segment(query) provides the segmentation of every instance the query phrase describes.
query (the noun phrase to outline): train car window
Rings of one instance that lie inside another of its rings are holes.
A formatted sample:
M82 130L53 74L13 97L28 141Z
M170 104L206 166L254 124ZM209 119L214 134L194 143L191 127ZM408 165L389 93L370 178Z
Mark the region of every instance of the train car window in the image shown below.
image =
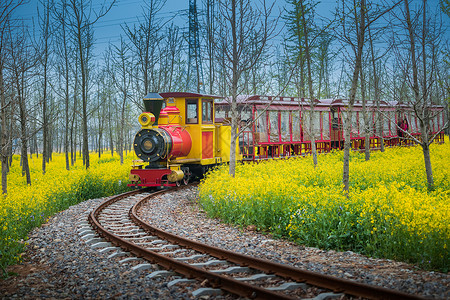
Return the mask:
M264 112L256 121L256 128L255 139L257 143L261 143L268 142L267 126L267 122L266 115ZM258 110L256 115L259 116L262 112L261 110Z
M436 118L432 118L430 121L430 129L432 133L436 132L435 122L436 124Z
M270 132L270 142L272 143L276 143L280 142L279 130L278 117L278 111L271 111L269 112Z
M196 99L187 99L186 102L186 123L189 124L198 124L198 100Z
M313 126L314 136L316 140L321 139L321 119L322 115L320 111L313 111Z
M363 124L368 127L367 128L368 132L372 135L373 129L373 120L372 122L373 117L372 114L374 114L370 111L368 111L367 114L368 118L367 122L369 123L367 124Z
M300 121L300 112L294 111L292 113L292 141L295 142L300 142L301 140Z
M436 114L435 120L436 118L435 127L436 132L440 127L440 115L438 114Z
M392 136L395 136L396 134L397 128L395 118L395 112L393 111L391 111L389 115L390 117L390 129L391 129L390 131Z
M365 131L366 125L364 121L364 113L365 112L361 111L359 113L359 134L360 136L364 136L365 135Z
M383 134L384 136L388 136L389 134L389 121L390 123L389 119L383 116Z
M212 123L213 121L213 104L212 100L202 100L202 122L205 123Z
M378 113L378 118L377 122L380 122L378 123L377 124L377 129L379 125L380 127L380 129L382 133L384 132L383 129L384 123L383 118L383 114L382 116L381 112Z
M330 140L330 113L328 112L323 112L323 127L322 138L325 140Z
M303 137L304 141L309 141L311 140L310 131L310 124L309 120L310 116L310 111L302 111L301 120L301 124L303 133Z
M281 111L280 114L281 114L280 119L280 125L281 141L284 142L290 142L290 135L289 116L290 111Z
M352 137L356 137L359 136L358 131L358 127L359 129L358 123L357 112L355 111L354 110L352 114L351 131L351 135Z

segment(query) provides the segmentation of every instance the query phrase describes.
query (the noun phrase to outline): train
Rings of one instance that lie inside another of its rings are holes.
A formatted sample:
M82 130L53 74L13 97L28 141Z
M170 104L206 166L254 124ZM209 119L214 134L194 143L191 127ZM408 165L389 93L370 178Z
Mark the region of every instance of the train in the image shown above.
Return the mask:
M143 98L145 112L141 113L138 119L141 126L134 139L133 146L138 159L133 161L130 173L130 186L138 188L147 187L168 187L186 184L193 178L202 177L210 168L230 161L231 120L230 116L230 99L220 96L188 92L166 92L162 93L150 93ZM236 160L241 162L286 158L311 154L311 140L314 139L317 151L321 153L343 148L343 125L348 108L348 99L324 99L311 101L303 98L260 95L243 95L236 98L239 115L239 129L236 145ZM360 101L354 103L351 124L351 148L356 151L364 149L367 141L371 149L379 149L382 142L387 146L412 145L414 141L405 137L404 131L408 131L411 135L420 137L418 120L410 106L404 103L382 101L378 103L367 101L364 106ZM436 104L430 107L434 117L430 120L430 133L437 134L434 142L443 143L446 120L445 108ZM364 127L364 112L367 112L368 125ZM366 129L370 132L368 142L365 133ZM312 117L313 130L310 130L310 117ZM381 126L382 136L376 134Z

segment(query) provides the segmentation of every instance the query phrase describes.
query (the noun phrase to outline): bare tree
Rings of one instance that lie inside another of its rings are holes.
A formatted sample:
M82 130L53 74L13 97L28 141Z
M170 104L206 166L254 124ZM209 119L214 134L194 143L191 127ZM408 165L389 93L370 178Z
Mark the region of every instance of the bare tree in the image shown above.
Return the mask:
M380 151L384 153L384 141L382 129L382 120L380 112L381 94L380 85L380 81L379 72L377 66L377 61L380 59L375 57L375 53L371 31L369 26L368 30L370 50L372 66L373 76L374 92L374 96L375 94L374 100L377 106L377 121L375 125L377 134L380 141Z
M7 110L11 100L7 100L7 94L5 80L5 64L8 59L6 51L6 38L11 30L11 16L14 10L23 3L23 0L16 1L14 0L6 0L0 2L0 116L1 120L0 135L0 148L2 180L2 193L7 194L7 185L8 159L9 158L8 151L8 147L11 145L8 137L8 119L10 116Z
M404 14L407 33L407 40L409 44L407 51L407 55L408 63L412 70L412 79L409 75L409 73L405 73L408 78L408 82L414 94L414 99L411 103L414 113L418 120L421 135L419 140L408 132L401 129L408 137L421 145L423 153L428 186L428 190L434 190L434 183L430 153L430 145L440 131L433 134L431 127L431 121L435 117L435 113L432 109L432 104L430 94L433 86L436 84L433 79L433 73L428 70L429 66L432 70L437 62L430 57L433 51L429 52L439 46L439 38L442 34L438 27L439 23L432 22L427 14L427 4L425 0L423 1L421 9L412 18L408 0L404 0ZM444 127L448 127L448 119ZM399 55L404 55L402 51Z
M346 114L344 126L344 147L343 170L343 177L344 191L349 192L349 160L351 144L350 135L351 123L357 88L358 80L360 74L366 26L366 5L365 0L355 0L351 3L350 8L346 8L345 3L342 1L342 13L341 17L342 23L342 36L346 42L351 46L354 56L353 74L351 81L351 86L348 104L346 108ZM354 24L354 28L352 28L356 41L356 43L349 33L349 31L352 25L348 24ZM349 16L346 12L348 9L352 15L350 23L348 23Z
M161 78L161 82L156 86L160 86L160 90L167 91L171 91L174 85L174 78L176 70L177 61L177 57L181 55L181 50L184 44L182 39L180 37L180 29L172 23L170 26L165 29L166 33L163 40L160 55L161 66L165 66L163 68L159 68L159 78ZM139 101L140 106L143 101ZM140 96L136 98L143 98Z
M52 35L50 24L51 23L50 16L51 7L53 6L52 2L40 0L40 3L43 8L43 13L39 13L39 23L41 31L41 38L38 47L42 47L40 58L40 62L42 67L42 106L42 121L43 139L42 170L44 174L46 171L46 165L49 161L50 155L49 142L49 127L48 104L48 89L49 85L48 78L50 70L49 67L51 34Z
M313 158L314 167L316 167L318 162L317 157L316 142L314 128L314 116L313 112L316 104L315 100L315 96L313 86L312 70L311 45L311 39L309 36L311 29L312 25L308 24L307 19L307 9L310 13L313 7L306 8L303 0L298 1L300 2L294 1L295 5L299 5L300 11L301 24L304 29L303 35L304 41L304 47L305 57L307 68L307 77L309 96L310 108L309 121L309 125L311 145L311 150Z
M15 93L19 107L20 138L21 142L21 154L22 176L26 175L26 181L29 186L31 183L31 178L28 160L28 143L29 139L28 128L28 112L26 106L26 101L29 88L31 84L31 76L30 72L35 66L37 61L35 53L33 51L25 26L22 26L22 28L14 31L14 38L11 34L9 38L10 43L11 59L8 64L12 74L13 82Z
M143 83L139 88L140 95L138 98L140 103L143 95L147 95L150 90L158 90L159 87L155 85L155 72L158 62L158 57L157 52L163 37L160 33L164 25L157 16L158 13L165 4L166 0L150 0L143 9L144 16L142 22L132 28L127 25L124 26L124 30L131 43L133 53L137 58L137 65L139 70L136 80Z
M230 163L229 174L234 177L236 164L236 146L238 122L237 96L241 93L242 87L242 78L243 74L255 66L263 54L268 42L273 35L277 24L277 20L271 22L270 17L274 5L267 6L264 0L256 6L247 0L222 0L217 2L219 6L216 21L217 26L215 34L215 47L217 58L221 65L222 70L226 71L224 80L229 87L229 91L231 95L231 131L230 154ZM256 49L252 46L256 43L261 46Z
M71 61L71 54L73 50L73 46L70 42L70 35L65 21L67 14L67 1L63 0L58 7L55 8L54 12L57 23L59 25L56 36L56 50L59 63L57 68L60 79L59 82L60 83L59 96L64 99L64 120L63 124L64 128L64 149L66 165L66 169L70 170L69 147L69 136L70 114L70 99L71 69L70 65Z
M360 74L361 80L361 94L362 110L359 114L363 113L363 122L364 122L363 126L364 138L365 143L364 144L365 159L366 161L370 160L370 123L369 114L372 111L368 111L366 93L366 85L364 72L362 67L360 71L362 73Z
M82 145L83 161L87 170L90 167L88 137L88 108L87 110L89 94L89 66L91 62L92 55L93 31L93 25L101 18L108 13L115 1L114 0L108 5L102 4L101 8L97 12L93 10L92 1L74 0L69 0L67 13L68 12L67 24L73 31L78 53L79 72L81 73L81 77L82 121Z
M120 106L120 122L118 123L119 131L117 148L120 158L121 165L123 164L124 138L125 117L127 102L129 95L129 90L131 87L131 67L130 58L128 54L128 49L125 42L121 36L120 45L110 47L106 61L109 74L116 88L121 95Z
M206 48L208 64L208 90L209 94L213 94L214 88L214 84L216 76L215 66L214 65L215 61L214 50L214 32L216 24L215 22L216 16L216 9L215 0L206 0L205 6L206 8L206 14L205 18L206 28ZM205 87L206 90L206 84Z
M338 34L345 44L349 45L352 50L353 64L350 91L348 104L346 110L344 121L344 147L343 170L343 180L344 190L348 196L349 186L349 163L351 144L350 134L353 111L358 84L359 76L361 72L363 49L365 42L367 28L381 17L397 6L400 2L390 5L385 5L377 6L369 16L369 9L373 7L371 2L369 7L364 0L353 0L348 7L344 0L342 3L342 8L338 17L341 21L342 28L342 32Z

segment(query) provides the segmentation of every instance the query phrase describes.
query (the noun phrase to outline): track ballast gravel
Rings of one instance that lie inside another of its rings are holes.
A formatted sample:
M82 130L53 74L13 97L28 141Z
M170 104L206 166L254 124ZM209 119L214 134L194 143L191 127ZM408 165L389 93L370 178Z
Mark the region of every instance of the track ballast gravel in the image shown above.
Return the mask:
M24 263L10 269L22 275L0 281L0 291L1 299L107 299L192 299L190 287L168 288L166 278L146 278L149 272L131 270L130 264L122 264L86 244L77 233L80 221L86 219L88 213L106 199L92 199L74 206L52 217L46 224L30 233L28 242L29 244ZM287 241L275 239L269 235L257 232L251 227L244 229L227 225L215 219L209 219L196 203L197 189L192 188L157 197L139 211L147 221L167 231L214 246L291 265L308 270L398 290L408 293L436 299L450 299L450 276L444 273L421 271L411 265L390 260L369 258L349 251L345 252L327 251L309 247L303 247Z

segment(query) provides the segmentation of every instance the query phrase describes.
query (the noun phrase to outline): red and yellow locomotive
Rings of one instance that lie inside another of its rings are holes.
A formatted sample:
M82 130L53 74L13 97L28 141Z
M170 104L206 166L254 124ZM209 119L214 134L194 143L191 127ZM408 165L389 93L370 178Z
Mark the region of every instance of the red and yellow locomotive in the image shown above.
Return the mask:
M133 143L135 152L140 160L133 164L130 176L131 184L128 186L145 187L173 186L183 184L187 184L191 176L201 177L212 166L229 161L230 155L230 149L231 127L221 122L215 118L214 101L220 97L195 93L173 92L175 93L150 93L144 99L145 111L138 117L142 128L136 135ZM240 160L242 157L237 150L236 159Z

